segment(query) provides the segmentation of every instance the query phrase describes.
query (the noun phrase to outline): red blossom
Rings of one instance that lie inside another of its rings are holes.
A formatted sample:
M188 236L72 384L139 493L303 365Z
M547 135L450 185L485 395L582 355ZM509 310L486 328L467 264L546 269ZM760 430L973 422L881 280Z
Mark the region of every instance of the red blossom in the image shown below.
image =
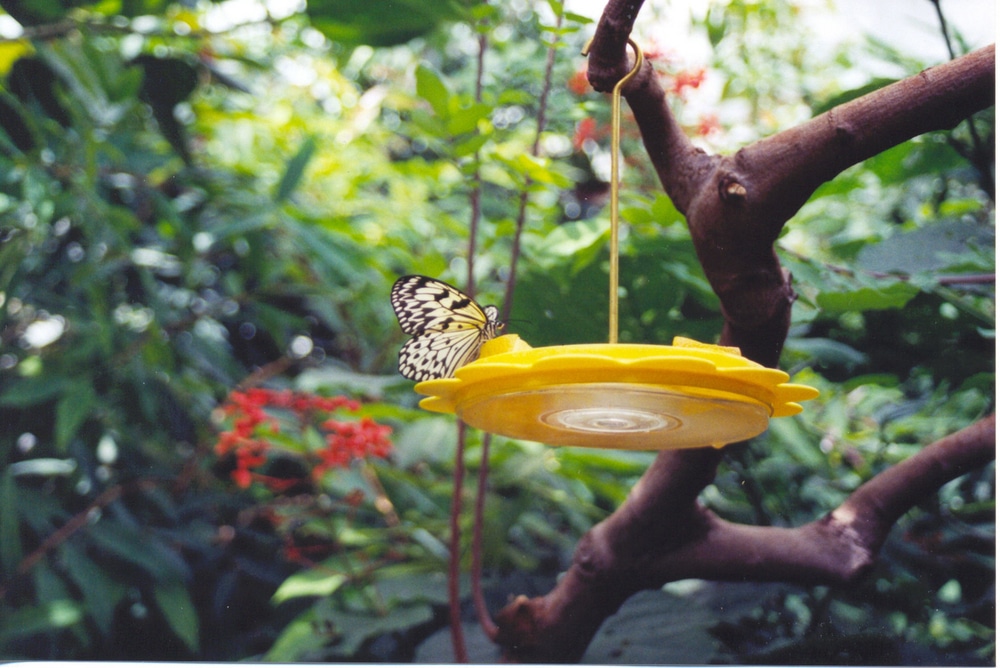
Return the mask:
M573 73L567 82L567 88L574 94L580 96L584 95L591 91L591 87L587 77L586 66Z
M713 114L707 114L701 117L697 130L697 134L701 136L706 136L721 131L721 126L718 117Z
M683 70L674 75L672 83L670 87L672 93L676 95L683 95L686 88L697 89L704 81L706 77L706 71L704 67L691 70Z
M573 136L573 145L575 150L580 151L588 140L595 140L607 133L605 128L598 126L597 121L590 117L586 117L577 123L577 126Z

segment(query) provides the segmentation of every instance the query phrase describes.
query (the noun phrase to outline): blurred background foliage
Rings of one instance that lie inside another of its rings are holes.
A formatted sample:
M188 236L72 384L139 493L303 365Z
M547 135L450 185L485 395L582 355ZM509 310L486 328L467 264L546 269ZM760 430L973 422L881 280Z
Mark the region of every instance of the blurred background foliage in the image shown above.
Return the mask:
M394 372L402 337L388 303L389 287L401 273L424 273L464 285L472 190L482 193L474 271L483 303L501 300L522 198L527 205L511 327L534 345L604 339L609 104L586 85L580 48L594 26L559 3L398 2L393 12L357 0L296 3L53 0L0 4L0 342L0 659L451 660L432 635L446 624L444 575L455 422L417 410L411 386ZM743 448L733 448L702 501L727 519L791 526L820 517L865 480L994 409L993 110L949 132L919 137L849 170L817 192L786 230L778 249L800 292L782 365L823 395ZM588 661L674 662L992 664L995 656L993 466L952 482L900 521L872 575L856 589L683 582L635 597L598 635ZM707 150L728 151L797 122L927 65L863 39L819 49L803 17L829 11L818 3L718 1L690 19L690 33L712 46L706 61L640 36L685 127ZM577 537L620 504L651 459L649 454L547 447L497 438L493 444L485 535L487 582L494 601L544 588L568 562ZM632 123L625 121L621 340L666 343L677 334L712 342L722 323L679 213L659 190ZM215 446L232 421L221 408L235 389L257 386L361 402L345 419L392 426L392 453L345 467L315 468L324 433L269 405L260 461L241 460ZM467 464L478 468L480 436L471 434Z

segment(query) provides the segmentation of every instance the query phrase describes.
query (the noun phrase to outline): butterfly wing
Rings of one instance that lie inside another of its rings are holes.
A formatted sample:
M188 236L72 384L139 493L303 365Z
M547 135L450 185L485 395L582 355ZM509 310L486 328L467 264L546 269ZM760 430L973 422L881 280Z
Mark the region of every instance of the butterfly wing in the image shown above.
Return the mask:
M413 337L400 349L398 370L405 377L418 382L426 380L452 377L457 369L477 357L483 338L482 331L474 328L448 331L428 331Z
M391 303L404 332L414 336L400 350L399 370L402 375L416 381L451 377L456 369L477 357L481 343L495 336L501 325L497 308L489 305L484 310L471 298L449 284L428 277L415 275L398 278L391 291Z
M457 329L482 328L488 324L487 316L475 301L454 287L441 281L424 276L413 275L403 277L397 280L392 289L390 297L391 303L403 330L407 334L416 335L426 331L448 331Z

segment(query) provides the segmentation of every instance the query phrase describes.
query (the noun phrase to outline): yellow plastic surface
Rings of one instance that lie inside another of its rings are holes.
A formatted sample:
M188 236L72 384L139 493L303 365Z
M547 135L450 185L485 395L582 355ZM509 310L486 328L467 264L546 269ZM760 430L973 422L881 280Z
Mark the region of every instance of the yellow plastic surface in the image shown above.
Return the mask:
M755 436L766 429L770 417L792 416L802 410L798 402L819 396L813 387L787 383L789 376L780 370L766 368L739 355L739 350L676 337L672 346L632 344L588 344L533 348L515 335L505 335L484 343L478 359L456 370L455 377L420 382L415 389L426 396L419 405L427 410L456 414L469 425L493 433L550 444L606 448L656 450L725 445Z

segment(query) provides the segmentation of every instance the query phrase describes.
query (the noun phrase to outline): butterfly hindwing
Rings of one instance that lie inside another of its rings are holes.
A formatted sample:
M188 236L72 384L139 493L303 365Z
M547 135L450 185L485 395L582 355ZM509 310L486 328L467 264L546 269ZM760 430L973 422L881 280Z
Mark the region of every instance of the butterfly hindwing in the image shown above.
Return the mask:
M416 381L451 377L457 368L475 359L483 342L494 337L503 324L499 322L499 310L493 306L481 307L471 298L449 284L425 276L413 275L398 279L391 290L391 303L404 332L414 336L400 350L399 370L402 375Z

